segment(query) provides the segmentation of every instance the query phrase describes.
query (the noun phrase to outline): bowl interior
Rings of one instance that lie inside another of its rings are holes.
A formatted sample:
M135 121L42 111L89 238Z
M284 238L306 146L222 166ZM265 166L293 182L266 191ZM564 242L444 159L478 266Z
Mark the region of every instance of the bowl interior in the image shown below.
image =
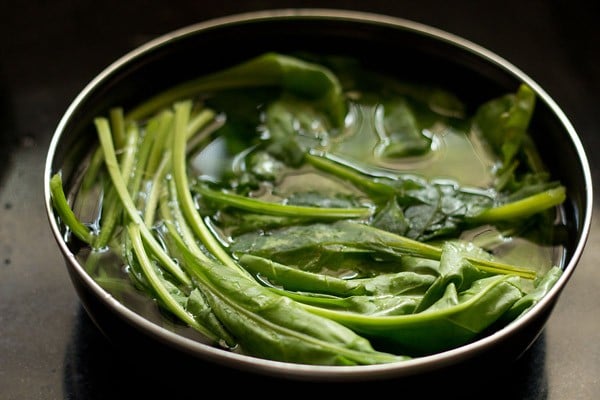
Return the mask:
M369 14L320 11L287 11L236 16L190 26L161 37L133 51L110 66L84 89L71 106L59 124L49 151L45 179L61 169L66 184L76 176L83 157L97 140L93 126L93 119L115 105L127 108L171 86L206 73L223 68L267 51L287 53L307 52L356 57L370 67L416 82L435 84L456 93L470 105L476 105L494 96L515 90L521 82L527 82L537 93L539 98L532 123L531 133L551 173L567 187L568 196L563 215L568 240L564 253L565 275L551 296L557 297L576 264L589 228L591 181L586 159L573 128L557 106L537 84L511 64L479 47L447 33L407 21ZM510 331L500 333L486 343L470 345L462 351L436 357L430 361L440 364L456 362L505 339ZM190 344L184 340L175 346L218 360L220 353ZM535 338L548 314L542 312L544 320L518 344L524 351ZM338 370L326 369L297 372L301 376L316 376L338 374ZM75 276L86 274L67 253L68 267ZM89 280L76 278L77 284L87 286L81 290L103 293ZM47 208L57 241L63 241L50 207ZM388 370L401 375L412 366L409 362L406 366L386 366ZM282 365L259 362L263 370L271 372ZM172 335L153 332L164 341L173 340ZM552 307L555 297L538 307ZM425 369L428 361L424 359L415 370ZM116 312L123 314L123 310L107 302ZM73 251L65 246L61 249L66 253ZM126 316L135 325L139 321Z

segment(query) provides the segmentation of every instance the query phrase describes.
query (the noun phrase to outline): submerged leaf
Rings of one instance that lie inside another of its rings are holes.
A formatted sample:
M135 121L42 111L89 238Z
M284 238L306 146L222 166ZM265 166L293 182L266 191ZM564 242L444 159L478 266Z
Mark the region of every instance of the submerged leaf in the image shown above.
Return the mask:
M468 289L462 292L458 291L454 282L450 282L444 289L443 295L427 309L419 313L395 316L368 316L341 311L328 310L312 306L306 306L308 310L325 317L330 318L353 329L393 352L401 352L415 356L431 354L450 349L474 340L479 334L496 321L517 301L521 298L522 293L517 284L519 278L509 275L500 275L478 280Z
M297 303L284 296L280 296L234 269L208 261L192 260L188 258L188 268L202 284L208 301L215 314L247 354L275 360L298 363L333 365L348 365L386 363L404 360L408 358L374 350L369 342L351 330L329 319L310 313Z
M381 134L384 138L378 147L377 152L382 156L386 158L397 158L421 155L429 151L431 143L431 139L423 135L417 121L417 119L407 101L400 97L385 102L381 105L383 114Z

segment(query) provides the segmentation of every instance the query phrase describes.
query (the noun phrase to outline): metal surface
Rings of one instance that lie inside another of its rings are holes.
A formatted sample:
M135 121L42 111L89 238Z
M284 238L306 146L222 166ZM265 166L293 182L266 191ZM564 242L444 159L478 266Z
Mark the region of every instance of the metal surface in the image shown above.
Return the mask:
M2 130L0 154L7 163L1 177L0 245L3 262L0 269L0 393L7 399L102 398L167 391L183 395L196 393L200 385L189 387L184 382L197 375L209 381L223 372L208 365L195 366L198 371L184 371L175 364L186 362L164 358L143 362L120 353L103 338L82 312L46 223L43 207L41 182L44 158L50 136L64 110L78 91L99 71L126 51L157 35L199 20L253 8L251 2L242 7L217 10L185 3L167 13L157 7L133 3L118 13L109 13L110 7L91 10L81 5L74 6L58 2L49 10L37 9L27 14L29 19L17 19L19 26L5 25L1 28L20 34L2 32L2 60L0 78ZM594 112L599 80L593 43L597 43L586 29L592 11L584 7L564 8L559 4L514 3L517 14L505 3L500 7L453 4L451 9L438 2L421 2L419 6L399 2L389 5L373 2L367 10L383 12L432 24L470 39L489 48L518 65L542 85L567 113L576 127L591 158L594 177L598 182L596 154L598 117ZM599 274L593 263L599 250L598 225L596 221L581 262L541 337L519 362L507 371L481 371L482 376L494 375L499 385L493 392L505 394L505 398L593 398L600 392L597 371L600 361L597 345L600 330L594 315L599 304L598 283ZM257 378L253 385L257 394L266 391L279 392L281 381ZM309 392L319 387L313 384L285 385L283 389ZM230 378L246 383L251 376L235 373ZM24 15L26 10L14 9L15 15ZM40 37L46 39L46 44L38 44ZM474 18L485 23L468 23ZM335 2L319 5L336 6ZM455 384L447 390L457 390Z

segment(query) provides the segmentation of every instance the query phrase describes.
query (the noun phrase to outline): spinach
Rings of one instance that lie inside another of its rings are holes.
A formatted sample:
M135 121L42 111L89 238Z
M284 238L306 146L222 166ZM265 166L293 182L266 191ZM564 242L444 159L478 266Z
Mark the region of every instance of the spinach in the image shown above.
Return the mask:
M379 150L382 156L391 158L413 156L423 154L430 150L431 139L423 135L421 127L419 126L415 115L407 101L401 98L397 98L382 104L383 121L381 130L384 137Z
M357 249L372 252L376 259L380 253L382 257L393 255L397 257L408 256L419 257L434 260L439 260L442 254L442 248L388 232L365 224L342 220L328 224L320 223L293 226L270 231L265 234L261 232L248 233L235 238L230 247L231 252L236 255L248 253L266 257L273 257L290 252L320 253L323 248L333 247L339 251L353 251ZM532 278L536 276L534 270L506 264L493 260L490 255L481 250L476 256L466 255L467 259L482 270L498 273L514 274L525 277Z
M512 192L531 185L532 181L536 183L547 181L548 175L544 164L528 132L529 125L535 108L536 97L532 89L525 84L521 84L516 92L507 94L491 100L481 105L473 119L474 127L500 158L500 167L498 168L496 186L498 190L508 190Z
M429 275L418 274L410 271L390 274L382 274L371 278L353 279L343 279L328 275L303 271L292 267L277 263L272 260L244 253L240 258L240 263L251 272L266 277L276 285L282 285L286 290L313 292L344 297L359 295L396 295L411 292L422 287L426 288L432 283L433 277Z
M548 175L527 131L536 100L527 86L482 104L471 119L459 99L443 90L422 88L370 73L338 59L323 65L273 52L169 89L128 112L118 107L93 120L100 144L93 153L75 196L67 200L60 171L51 176L50 189L54 209L65 230L65 239L74 247L86 247L86 269L107 290L124 290L117 265L125 264L133 288L153 299L162 313L174 323L192 327L217 346L257 357L296 363L327 365L355 365L397 362L461 346L515 321L545 296L562 273L545 258L525 266L504 261L500 248L507 238L534 240L552 235L554 211L566 198L565 187ZM483 137L501 166L491 187L470 187L452 179L427 179L417 173L386 167L387 163L430 156L432 139L423 132L434 124L470 125ZM226 148L212 174L202 170L216 159L197 164L207 147L216 143ZM346 144L363 140L370 144L356 153L338 151ZM352 154L363 154L374 144L377 151L364 160L353 159ZM360 120L345 119L351 109Z
M518 278L513 275L494 275L486 277L474 277L471 264L464 258L464 253L454 246L446 244L439 269L447 271L439 276L424 296L419 305L412 314L393 316L364 315L306 305L307 309L348 326L365 335L383 342L388 346L415 355L430 354L470 342L480 333L504 315L523 295Z
M227 69L203 76L193 81L187 82L166 91L144 102L128 114L128 119L135 120L143 118L171 104L178 99L189 98L199 93L235 88L277 87L306 99L313 101L329 115L334 126L342 126L346 111L346 103L342 92L342 88L336 76L328 69L316 64L307 62L297 58L275 53L266 53Z
M530 186L510 195L461 186L456 182L443 181L439 182L429 182L410 174L391 177L370 176L344 163L331 160L326 155L306 154L306 160L319 169L344 178L372 195L374 199L380 203L384 202L382 214L378 219L377 225L381 226L386 213L394 211L399 219L397 223L404 227L398 231L398 226L393 230L416 240L430 240L437 237L452 236L474 224L480 224L510 221L518 223L530 216L543 212L563 203L566 195L564 186L556 182ZM390 201L398 203L390 205Z
M217 203L238 208L252 212L263 213L269 215L304 217L312 219L332 219L355 218L366 217L371 214L371 210L367 208L325 207L316 207L296 205L282 204L271 202L267 202L221 191L215 191L204 185L198 184L193 186L192 190L205 198Z

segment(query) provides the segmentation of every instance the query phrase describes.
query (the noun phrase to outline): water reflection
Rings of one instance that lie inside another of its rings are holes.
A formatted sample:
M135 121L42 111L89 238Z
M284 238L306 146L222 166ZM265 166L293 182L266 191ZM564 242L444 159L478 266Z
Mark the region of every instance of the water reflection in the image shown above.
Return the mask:
M414 396L439 395L446 399L458 398L462 400L488 398L519 399L547 399L547 377L545 371L545 337L543 333L522 358L509 368L497 370L492 366L480 372L461 376L452 375L416 380L368 382L359 384L343 383L317 383L289 381L254 375L213 365L172 354L154 358L150 354L143 359L126 349L120 351L105 338L81 308L72 335L72 341L65 354L64 373L64 399L77 399L157 398L160 394L166 398L188 398L199 395L210 384L212 394L219 390L230 391L233 386L219 386L229 382L235 382L236 393L242 386L246 393L264 396L265 390L278 396L290 394L313 396L317 390L330 389L335 391L336 397L356 394L356 389L373 391L376 396L382 395L382 390L390 394L397 393L398 397L407 398Z

